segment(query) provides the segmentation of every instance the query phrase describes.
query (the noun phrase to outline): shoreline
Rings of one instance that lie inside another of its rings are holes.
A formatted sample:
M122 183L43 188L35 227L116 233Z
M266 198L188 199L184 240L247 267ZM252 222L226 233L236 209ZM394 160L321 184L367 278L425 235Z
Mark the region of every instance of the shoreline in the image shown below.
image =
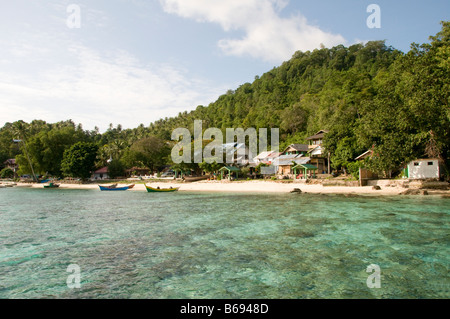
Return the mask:
M171 186L178 187L180 192L215 192L258 193L266 193L271 194L290 193L295 189L299 189L301 194L332 194L355 195L376 195L393 196L400 195L408 190L414 190L411 188L397 187L382 187L378 190L374 190L372 186L324 186L320 184L279 183L271 181L242 181L228 182L206 181L200 181L191 183L169 182L147 182L147 184L156 187L166 188ZM98 184L71 184L61 183L59 189L98 189ZM446 197L450 197L450 190L421 189L418 191L426 191L428 194L407 194L410 195L438 195ZM17 183L16 187L37 188L43 188L43 184ZM130 191L146 191L143 183L136 183L134 187ZM131 180L129 184L121 183L123 186L133 184Z

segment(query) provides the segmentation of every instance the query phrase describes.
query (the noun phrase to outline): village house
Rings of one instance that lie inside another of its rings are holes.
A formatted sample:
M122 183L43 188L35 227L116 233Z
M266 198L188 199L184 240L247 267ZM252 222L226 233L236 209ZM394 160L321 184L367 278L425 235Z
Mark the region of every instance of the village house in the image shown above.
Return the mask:
M223 161L224 163L237 165L240 166L245 166L250 163L250 161L254 159L255 155L251 152L249 148L246 144L242 143L232 142L234 143L226 143L219 146L222 152L222 159L218 158L215 161L219 163ZM203 149L201 150L194 150L194 158L197 156L203 156ZM212 160L216 159L213 156ZM231 161L228 159L231 158Z
M306 138L306 140L309 142L308 149L309 147L308 154L311 158L310 164L316 166L319 174L330 174L330 167L329 154L325 154L324 150L322 146L323 141L325 134L329 132L325 130L321 130L314 135Z
M405 178L414 179L439 179L441 176L441 169L440 164L438 159L417 159L412 161L407 164L404 170L404 174Z
M274 160L273 164L276 168L277 174L280 175L289 177L293 177L294 171L293 172L293 167L299 164L305 164L309 163L311 159L309 157L305 157L301 154L294 154L290 155L281 155L277 158Z
M292 167L300 163L305 161L304 155L308 153L308 144L291 144L282 151L280 155L273 160L272 163L278 175L292 177L294 172L293 173ZM311 159L307 158L307 162Z
M369 180L375 179L379 178L377 174L364 167L360 167L359 170L359 186L366 186ZM355 158L355 161L362 161L367 158L371 157L373 154L373 150L369 150Z
M234 164L240 166L246 166L251 161L249 160L254 158L255 154L252 154L252 153L247 145L243 143L238 143L234 142L236 143L227 143L222 145L223 150L225 158L226 159L224 159L227 164ZM227 162L228 157L232 157L233 159L232 163Z
M328 132L327 130L321 130L314 135L306 138L306 139L309 143L309 147L311 148L315 148L317 146L322 145L325 134L329 133Z
M102 180L109 179L108 171L108 167L104 167L102 168L97 170L93 173L91 178L94 180Z
M266 152L262 152L255 157L253 159L254 164L259 165L257 164L263 163L267 163L267 160L268 156L273 152L269 151L264 151Z
M5 167L11 169L14 173L14 177L17 177L18 165L16 162L17 161L13 158L14 159L8 159L3 163Z
M263 164L268 165L263 167L262 166L260 173L264 175L271 175L276 174L277 170L277 169L273 164L274 160L279 157L282 153L281 152L273 151L264 151L266 152L262 152L252 159L252 163L248 166L250 169L250 173L254 175L255 173L255 169L258 165Z
M262 152L257 156L253 158L253 162L257 165L261 163L268 164L266 165L271 165L274 159L281 155L282 154L281 152L269 151L264 151L266 152Z
M306 144L291 144L283 151L282 152L283 155L295 155L293 154L300 155L306 155L309 150L309 146Z
M13 158L14 159L9 159L4 162L5 168L9 168L14 171L16 171L18 168L18 164L17 164L15 159Z

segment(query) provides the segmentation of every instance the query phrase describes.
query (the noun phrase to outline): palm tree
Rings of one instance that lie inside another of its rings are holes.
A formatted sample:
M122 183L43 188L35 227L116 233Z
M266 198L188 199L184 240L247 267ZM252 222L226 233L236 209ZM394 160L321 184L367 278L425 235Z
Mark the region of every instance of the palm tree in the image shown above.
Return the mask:
M35 182L39 182L35 174L26 146L26 139L25 139L27 127L26 128L25 122L21 121L14 122L11 129L13 134L18 139L13 141L18 143L22 142L22 143L24 147L25 154L29 163L32 173Z

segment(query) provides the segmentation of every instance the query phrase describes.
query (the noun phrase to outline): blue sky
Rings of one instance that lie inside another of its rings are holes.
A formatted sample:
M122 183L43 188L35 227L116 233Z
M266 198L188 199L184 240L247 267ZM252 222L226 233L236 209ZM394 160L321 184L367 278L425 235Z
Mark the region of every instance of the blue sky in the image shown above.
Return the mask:
M174 116L183 111L195 109L197 105L208 105L229 89L233 89L289 59L296 50L312 50L323 44L328 48L339 44L350 45L371 40L386 40L387 44L406 52L412 42L423 43L440 30L440 20L449 20L450 0L419 1L415 0L342 0L298 1L292 0L40 0L0 1L0 125L22 119L26 121L41 119L51 122L70 119L90 130L97 126L103 131L112 123L130 129L142 123L146 125L160 118ZM368 28L366 21L371 14L366 11L369 4L377 4L380 9L381 28Z

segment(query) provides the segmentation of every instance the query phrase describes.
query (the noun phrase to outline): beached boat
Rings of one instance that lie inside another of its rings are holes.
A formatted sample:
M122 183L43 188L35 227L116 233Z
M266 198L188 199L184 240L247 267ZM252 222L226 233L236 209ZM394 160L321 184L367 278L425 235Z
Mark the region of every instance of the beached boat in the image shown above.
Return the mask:
M187 176L183 177L183 178L185 182L194 182L204 180L208 180L206 179L210 178L210 175L204 175L202 176Z
M147 192L173 192L178 190L179 188L180 187L174 188L173 187L167 188L158 188L160 187L155 188L145 185Z
M0 183L0 188L9 188L13 187L17 185L16 183L4 183L6 184Z
M49 184L45 185L44 184L44 188L57 188L61 185L60 184L56 184L51 182Z
M108 186L104 186L98 185L101 191L124 191L129 189L130 188L129 186L119 187L115 186L118 184L114 185Z

